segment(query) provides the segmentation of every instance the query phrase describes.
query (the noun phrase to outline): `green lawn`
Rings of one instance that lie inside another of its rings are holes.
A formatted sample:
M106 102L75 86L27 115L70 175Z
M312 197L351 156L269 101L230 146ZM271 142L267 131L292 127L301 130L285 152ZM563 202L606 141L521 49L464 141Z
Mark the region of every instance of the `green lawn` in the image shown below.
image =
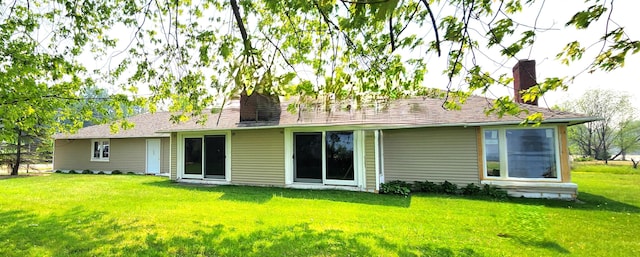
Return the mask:
M176 184L160 177L129 175L94 175L68 174L0 179L0 256L565 256L640 256L640 174L577 173L573 174L574 181L580 185L580 202L516 199L504 201L435 195L414 195L407 198L356 192L291 190L276 188L244 187L205 187Z

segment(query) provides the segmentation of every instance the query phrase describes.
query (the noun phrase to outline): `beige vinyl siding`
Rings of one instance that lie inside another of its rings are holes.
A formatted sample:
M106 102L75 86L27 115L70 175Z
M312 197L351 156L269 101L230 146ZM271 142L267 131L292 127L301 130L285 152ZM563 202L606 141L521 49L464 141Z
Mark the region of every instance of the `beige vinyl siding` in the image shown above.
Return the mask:
M376 189L376 178L375 155L375 138L374 131L365 131L365 147L364 151L365 155L365 190L371 191Z
M91 139L77 139L73 140L59 139L55 141L55 145L54 170L74 170L78 171L88 169L94 171L106 171L119 170L123 172L127 172L131 171L139 173L144 173L146 164L146 138L126 138L124 139L110 139L110 152L109 161L91 161Z
M251 130L233 131L231 139L231 182L235 184L276 185L285 185L284 156L284 133L283 129L262 129L260 130Z
M177 134L176 132L172 132L170 136L170 176L171 180L177 180L177 143L178 145L177 138Z
M428 180L434 182L440 182L447 181L461 185L472 183L479 184L476 130L475 128L448 127L444 128L430 128L385 130L383 139L384 151L384 163L385 181L400 180L411 182Z
M170 138L162 138L161 141L161 163L160 172L162 173L169 174L170 169L169 164L170 166Z

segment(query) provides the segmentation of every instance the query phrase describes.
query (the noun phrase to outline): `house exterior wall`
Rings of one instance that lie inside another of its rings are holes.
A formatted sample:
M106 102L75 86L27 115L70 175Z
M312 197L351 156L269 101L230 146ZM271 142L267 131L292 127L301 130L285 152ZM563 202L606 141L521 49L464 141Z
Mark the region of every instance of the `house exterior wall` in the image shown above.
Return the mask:
M383 131L384 135L383 150L385 181L400 180L409 182L420 181L442 182L447 181L460 185L465 185L471 183L479 184L480 180L478 173L477 133L475 128L451 127L442 127L440 128L424 128L389 130Z
M170 138L162 138L161 141L161 163L160 172L165 174L169 174L170 170L170 146L171 148L170 142Z
M170 158L169 156L170 162L170 176L171 180L177 180L177 133L173 131L170 135Z
M561 174L562 182L567 183L571 182L571 175L570 171L571 171L569 160L570 159L568 147L567 129L567 125L559 125L558 128L558 134L560 145L559 143L560 150L559 154L560 160Z
M106 171L119 170L123 172L127 172L131 171L144 174L146 166L146 138L124 138L122 139L110 139L110 155L108 161L91 161L91 139L77 139L73 140L61 139L55 140L54 159L53 170L72 170L81 171L86 169L94 171ZM161 160L161 170L168 170L167 162ZM162 141L165 140L161 138L161 147L163 147Z
M284 129L263 129L261 130L241 130L232 132L231 141L231 165L232 169L231 174L231 183L236 184L271 185L285 186Z
M375 131L371 130L369 131L365 131L365 152L364 150L365 157L365 189L368 191L375 191L376 187L376 178L377 172L376 174L375 157L376 159L375 152Z

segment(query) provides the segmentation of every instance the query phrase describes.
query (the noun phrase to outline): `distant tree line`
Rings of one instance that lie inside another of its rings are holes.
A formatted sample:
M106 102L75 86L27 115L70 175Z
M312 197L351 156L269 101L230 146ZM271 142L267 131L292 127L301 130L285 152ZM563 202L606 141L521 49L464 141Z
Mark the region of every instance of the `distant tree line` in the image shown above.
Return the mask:
M568 137L572 154L580 155L584 157L589 157L594 159L607 161L619 158L626 160L627 155L640 150L640 119L637 111L631 103L632 96L626 93L597 89L588 91L576 100L568 102L564 106L566 110L582 113L586 115L599 118L599 120L574 126L568 127Z

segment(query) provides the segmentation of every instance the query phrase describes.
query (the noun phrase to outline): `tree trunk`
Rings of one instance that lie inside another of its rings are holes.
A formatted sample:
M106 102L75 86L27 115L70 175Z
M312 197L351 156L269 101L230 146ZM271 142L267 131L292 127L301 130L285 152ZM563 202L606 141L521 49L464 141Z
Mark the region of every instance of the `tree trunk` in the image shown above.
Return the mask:
M17 132L16 157L14 164L12 166L11 176L17 176L20 165L21 157L21 132L19 129Z

